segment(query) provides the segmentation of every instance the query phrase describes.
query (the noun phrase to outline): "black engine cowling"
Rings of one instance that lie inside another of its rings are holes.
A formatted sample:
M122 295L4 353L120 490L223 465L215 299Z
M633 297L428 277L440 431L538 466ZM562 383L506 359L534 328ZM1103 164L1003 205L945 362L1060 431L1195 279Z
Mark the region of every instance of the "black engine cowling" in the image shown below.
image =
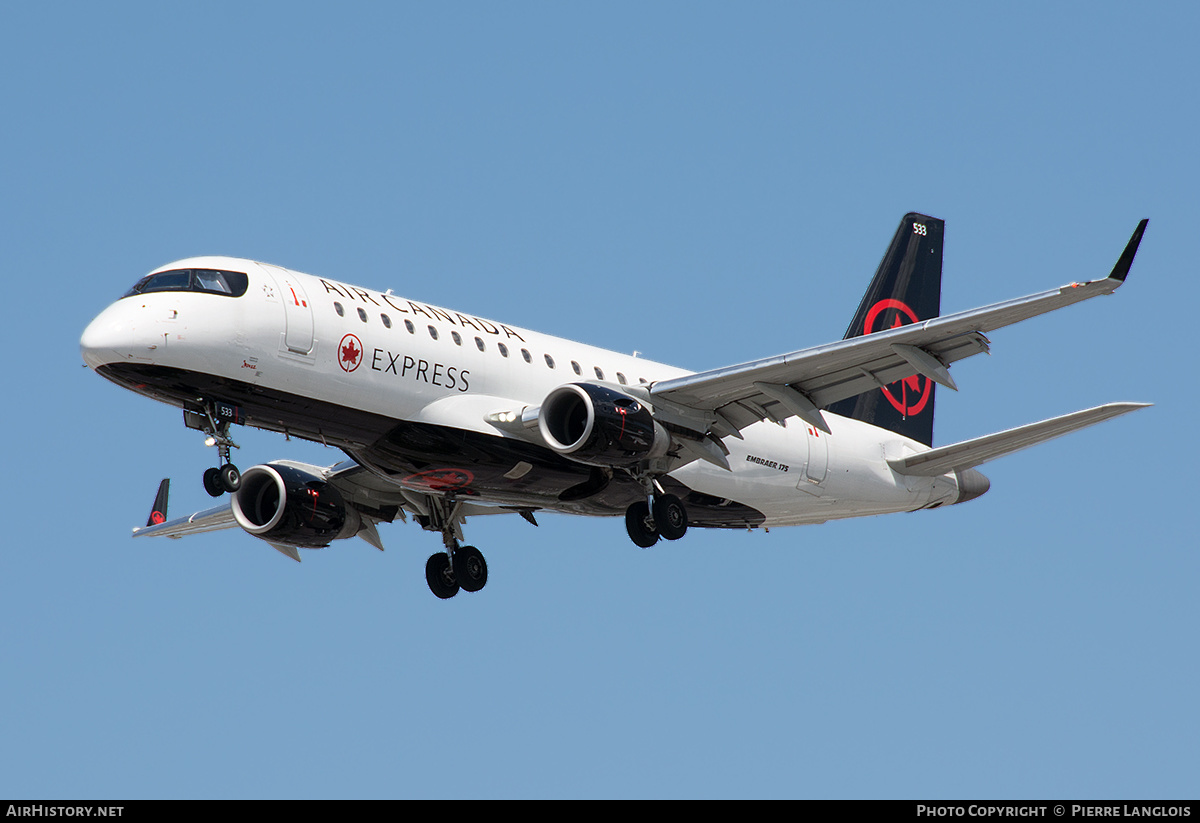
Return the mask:
M637 399L619 391L591 383L573 383L558 387L547 396L540 408L538 424L543 439L555 451L581 463L600 466L631 466L643 460L665 455L670 445L670 436L661 424L654 420L649 409Z
M231 506L235 519L242 528L254 536L276 543L308 548L326 547L332 540L350 537L357 533L361 521L357 510L347 506L338 490L321 478L294 467L278 464L265 464L250 468L242 474L240 489L232 496Z

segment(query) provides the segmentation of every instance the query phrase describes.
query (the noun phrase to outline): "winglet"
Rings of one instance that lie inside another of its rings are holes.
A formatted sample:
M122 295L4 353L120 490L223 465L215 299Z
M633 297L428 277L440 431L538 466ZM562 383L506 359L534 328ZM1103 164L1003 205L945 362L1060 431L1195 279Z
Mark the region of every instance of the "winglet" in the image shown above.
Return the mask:
M1110 274L1108 279L1124 282L1127 276L1148 223L1148 219L1142 219Z
M146 524L147 527L157 525L166 521L168 508L169 482L169 478L164 478L161 482L150 514Z

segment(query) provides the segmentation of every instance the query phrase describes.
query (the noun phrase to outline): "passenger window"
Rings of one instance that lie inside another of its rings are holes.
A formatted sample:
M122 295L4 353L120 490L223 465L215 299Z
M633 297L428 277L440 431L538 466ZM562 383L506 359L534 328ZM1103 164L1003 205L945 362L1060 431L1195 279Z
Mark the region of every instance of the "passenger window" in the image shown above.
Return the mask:
M544 355L547 366L551 369L555 369L555 362L549 353Z
M507 346L503 343L498 343L498 348L502 356L506 358L510 355L509 354Z
M433 340L438 340L438 332L436 328L431 325L427 326L430 335Z
M575 374L582 375L581 367L579 363L575 361L571 361L572 368Z
M619 383L623 385L627 385L627 381L625 377L622 372L617 372L616 375Z
M361 307L357 309L358 316L363 323L365 323L368 321L368 317L367 312Z
M411 334L415 334L415 327L411 320L405 319L404 324L407 331Z
M528 363L532 363L532 358L530 352L526 349L522 348L521 351L523 359Z
M457 331L452 331L451 335L454 343L457 345L461 346L462 342L462 339L460 335Z
M597 379L604 380L604 375L602 371L599 367L594 367L594 372L597 378Z
M392 326L392 322L387 314L381 314L381 319L385 327L390 329Z
M344 309L341 303L335 301L333 305L334 305L335 311L339 317L344 317Z
M485 351L485 343L480 337L476 337L475 342L477 347L481 352Z

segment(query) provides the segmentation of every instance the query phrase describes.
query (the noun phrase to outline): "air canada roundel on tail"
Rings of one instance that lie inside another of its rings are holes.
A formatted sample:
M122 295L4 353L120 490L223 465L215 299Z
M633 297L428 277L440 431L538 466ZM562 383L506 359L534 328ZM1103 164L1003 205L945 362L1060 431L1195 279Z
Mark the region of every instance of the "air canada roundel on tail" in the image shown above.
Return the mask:
M944 234L944 220L910 212L904 217L844 337L846 339L906 325L938 316L940 312L940 295ZM935 385L927 377L915 375L885 386L830 405L828 411L888 429L927 445L932 445Z
M879 389L891 405L904 417L918 415L928 406L933 394L933 381L921 375L914 375ZM888 298L879 301L868 311L864 324L862 334L868 334L917 322L920 317L906 304L896 299Z

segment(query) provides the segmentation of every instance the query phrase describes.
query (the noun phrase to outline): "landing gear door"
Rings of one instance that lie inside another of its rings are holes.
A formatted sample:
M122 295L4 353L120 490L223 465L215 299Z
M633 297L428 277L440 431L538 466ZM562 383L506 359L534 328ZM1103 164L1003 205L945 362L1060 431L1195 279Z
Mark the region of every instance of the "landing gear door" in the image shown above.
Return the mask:
M278 294L285 308L285 329L282 348L289 352L302 355L311 354L314 343L314 326L311 306L299 279L286 270L279 267L260 263L259 265L275 282Z

